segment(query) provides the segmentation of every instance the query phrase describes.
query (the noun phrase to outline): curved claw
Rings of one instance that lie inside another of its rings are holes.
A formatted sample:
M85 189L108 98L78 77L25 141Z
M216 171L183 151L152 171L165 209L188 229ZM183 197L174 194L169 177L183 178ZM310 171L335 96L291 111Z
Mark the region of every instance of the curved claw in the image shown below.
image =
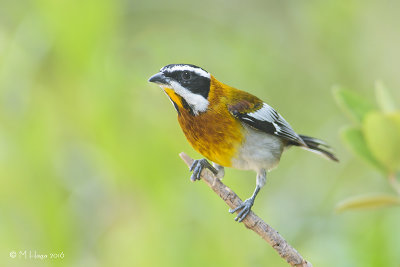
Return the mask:
M250 198L243 202L233 210L231 208L228 212L233 213L239 210L241 210L238 214L235 219L235 221L242 222L246 217L249 213L254 203L254 199Z
M215 175L217 172L213 166L205 159L200 159L198 160L194 160L194 161L189 170L193 172L190 179L193 182L197 180L200 180L201 178L200 176L203 169L206 168L210 169Z
M195 160L190 168L190 171L194 171L193 172L190 179L193 182L197 180L200 180L200 175L203 168L201 164L199 164L199 160Z

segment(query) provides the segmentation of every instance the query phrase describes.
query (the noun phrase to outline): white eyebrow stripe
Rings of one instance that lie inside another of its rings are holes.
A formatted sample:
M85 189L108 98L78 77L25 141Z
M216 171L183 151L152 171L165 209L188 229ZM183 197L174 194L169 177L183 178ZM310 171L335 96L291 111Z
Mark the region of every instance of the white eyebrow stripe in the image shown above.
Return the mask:
M187 65L174 65L174 66L163 69L162 67L161 71L173 72L176 71L190 71L195 73L201 76L208 78L210 78L210 74L207 72L199 68L195 68Z

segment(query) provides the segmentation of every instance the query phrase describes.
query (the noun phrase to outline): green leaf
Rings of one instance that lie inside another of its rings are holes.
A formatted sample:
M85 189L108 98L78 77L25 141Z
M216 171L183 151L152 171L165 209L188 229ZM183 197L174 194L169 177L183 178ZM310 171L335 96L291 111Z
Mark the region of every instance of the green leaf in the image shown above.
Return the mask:
M383 83L378 81L375 86L375 92L377 100L377 102L382 111L387 113L394 112L397 110L395 102L394 103L393 99L387 90Z
M336 212L341 212L347 210L356 209L369 208L373 208L387 206L400 205L400 197L392 195L384 194L376 194L374 195L367 195L355 196L344 200L337 204L335 208Z
M375 158L370 151L367 145L361 129L354 127L346 127L341 132L341 136L343 141L352 152L354 154L381 171L385 171L385 169Z
M381 164L385 166L388 172L394 172L400 168L400 113L386 114L378 112L372 112L367 115L363 124L363 133L368 147L372 154Z
M351 91L337 87L333 89L334 96L338 105L347 113L357 122L362 122L366 114L376 109L376 107L366 99L352 91Z

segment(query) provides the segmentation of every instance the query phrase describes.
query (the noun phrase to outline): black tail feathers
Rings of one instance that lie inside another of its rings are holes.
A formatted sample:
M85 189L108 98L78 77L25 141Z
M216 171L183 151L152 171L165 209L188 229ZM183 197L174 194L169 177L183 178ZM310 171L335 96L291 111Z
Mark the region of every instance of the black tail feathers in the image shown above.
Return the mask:
M312 137L301 135L299 135L304 142L306 143L307 147L302 146L302 148L313 152L321 155L331 160L338 162L338 158L334 155L331 148L328 144L321 140Z

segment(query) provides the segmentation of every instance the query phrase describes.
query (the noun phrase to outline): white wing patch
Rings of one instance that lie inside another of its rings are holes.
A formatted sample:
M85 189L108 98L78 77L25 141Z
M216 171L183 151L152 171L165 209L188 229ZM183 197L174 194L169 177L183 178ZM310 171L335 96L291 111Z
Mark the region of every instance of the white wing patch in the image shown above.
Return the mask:
M251 113L248 113L247 115L261 121L267 121L273 123L277 118L278 120L278 115L277 113L272 107L265 103L263 103L263 107L256 111Z
M272 122L272 123L276 130L274 133L277 134L281 131L281 129L279 125L278 125L274 122Z
M275 129L274 134L297 142L306 146L306 145L299 135L292 129L289 123L287 123L285 119L269 105L264 102L262 108L254 112L246 114L250 119L245 117L241 118L250 121L254 119L261 122L267 122L272 124Z

